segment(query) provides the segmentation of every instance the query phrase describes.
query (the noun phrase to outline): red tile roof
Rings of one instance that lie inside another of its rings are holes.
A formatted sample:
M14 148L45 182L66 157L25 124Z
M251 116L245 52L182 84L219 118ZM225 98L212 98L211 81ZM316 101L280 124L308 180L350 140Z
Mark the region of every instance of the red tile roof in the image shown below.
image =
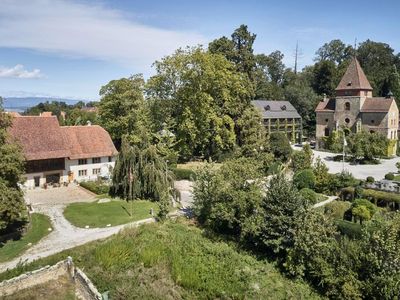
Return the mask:
M320 101L317 106L315 110L317 112L333 112L335 111L336 103L335 99L325 99L327 100Z
M115 147L108 132L101 127L96 125L91 126L65 126L61 128L66 137L67 142L70 148L70 159L74 159L96 157L113 156L117 154L116 148Z
M357 59L354 57L351 61L345 73L336 89L336 91L341 90L373 90Z
M9 131L11 135L20 143L23 148L25 156L27 160L37 160L57 158L69 158L74 159L107 156L115 156L117 152L109 135L101 126L70 126L60 127L56 116L47 117L45 116L21 116L13 118L13 123Z
M361 112L388 112L394 100L393 98L375 97L373 98L368 98L365 100L363 105L361 109Z
M37 160L68 157L69 153L69 150L66 146L65 139L62 131L61 130L56 116L49 117L31 116L23 116L19 117L14 117L12 125L9 131L12 137L13 137L22 145L26 159L29 160Z

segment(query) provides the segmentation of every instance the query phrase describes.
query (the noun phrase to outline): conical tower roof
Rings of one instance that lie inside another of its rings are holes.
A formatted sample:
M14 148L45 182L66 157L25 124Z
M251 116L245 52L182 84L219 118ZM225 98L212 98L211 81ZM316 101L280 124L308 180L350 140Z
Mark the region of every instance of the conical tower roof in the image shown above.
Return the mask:
M367 78L358 61L356 57L353 57L345 73L335 91L346 90L373 90Z

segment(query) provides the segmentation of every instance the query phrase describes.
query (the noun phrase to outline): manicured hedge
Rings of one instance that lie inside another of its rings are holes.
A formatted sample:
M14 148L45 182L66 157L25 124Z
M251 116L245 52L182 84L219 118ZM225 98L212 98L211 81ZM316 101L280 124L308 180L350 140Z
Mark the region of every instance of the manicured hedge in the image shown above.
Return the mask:
M95 181L83 181L85 182L81 182L80 185L81 186L86 189L98 195L104 194L108 194L109 192L109 186L106 184L101 182Z
M175 168L176 169L172 169L173 172L175 176L176 181L177 180L195 180L196 176L195 172L194 171L189 169Z
M372 200L375 202L383 202L387 204L393 203L398 204L400 205L400 195L398 194L391 193L387 192L374 190L370 189L364 189L362 192L362 196L367 199Z

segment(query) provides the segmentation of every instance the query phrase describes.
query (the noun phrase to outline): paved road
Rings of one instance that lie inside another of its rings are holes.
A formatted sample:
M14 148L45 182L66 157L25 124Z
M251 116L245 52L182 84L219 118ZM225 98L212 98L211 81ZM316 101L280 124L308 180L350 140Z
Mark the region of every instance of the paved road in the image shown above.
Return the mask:
M344 163L344 169L352 173L355 178L362 179L366 180L366 177L371 176L375 178L376 180L380 180L384 178L385 174L392 172L396 173L397 171L395 164L400 161L400 157L396 157L391 159L382 159L380 164L376 165L352 165L349 163ZM332 159L336 154L320 151L313 150L314 154L314 160L319 156L329 169L329 173L338 173L342 172L343 168L343 163L333 161ZM294 147L295 150L300 150L300 147Z

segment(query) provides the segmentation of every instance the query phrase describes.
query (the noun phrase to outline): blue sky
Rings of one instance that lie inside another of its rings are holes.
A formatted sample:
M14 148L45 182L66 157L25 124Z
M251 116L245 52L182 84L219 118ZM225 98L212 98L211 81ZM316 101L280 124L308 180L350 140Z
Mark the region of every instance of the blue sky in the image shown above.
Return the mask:
M79 99L97 100L100 87L111 80L142 72L147 78L153 74L152 62L173 52L176 48L188 45L204 44L223 35L229 36L240 24L246 24L252 32L257 34L255 53L269 53L277 49L284 53L286 66L292 67L294 50L297 40L302 53L300 67L312 63L315 51L325 42L338 38L349 44L353 44L356 37L359 42L369 39L389 43L396 52L400 52L400 21L398 17L400 1L341 1L299 1L291 0L269 1L207 1L172 0L166 1L137 1L111 0L107 1L59 0L0 0L0 96L44 96L71 97Z

